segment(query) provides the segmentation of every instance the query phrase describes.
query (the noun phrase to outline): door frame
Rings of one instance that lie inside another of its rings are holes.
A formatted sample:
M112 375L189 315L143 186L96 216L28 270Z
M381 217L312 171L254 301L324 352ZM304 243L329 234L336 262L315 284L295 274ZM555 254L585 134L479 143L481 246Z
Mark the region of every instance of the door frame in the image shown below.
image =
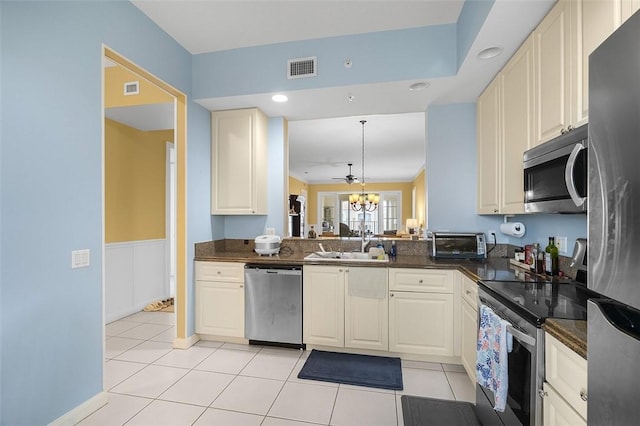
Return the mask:
M174 112L175 116L174 137L176 160L176 255L176 291L174 303L176 326L176 337L173 343L174 348L187 348L195 343L194 336L188 336L187 323L188 302L187 283L187 222L186 208L187 202L186 179L186 168L187 136L186 130L187 120L187 99L186 95L107 46L102 44L102 56L135 73L157 87L173 96L175 100ZM104 323L105 300L105 218L103 213L102 222L102 279L103 301L103 321ZM104 119L102 129L102 196L103 212L105 203L105 150ZM104 109L105 95L104 91L105 79L103 67L102 72L102 114L104 118Z

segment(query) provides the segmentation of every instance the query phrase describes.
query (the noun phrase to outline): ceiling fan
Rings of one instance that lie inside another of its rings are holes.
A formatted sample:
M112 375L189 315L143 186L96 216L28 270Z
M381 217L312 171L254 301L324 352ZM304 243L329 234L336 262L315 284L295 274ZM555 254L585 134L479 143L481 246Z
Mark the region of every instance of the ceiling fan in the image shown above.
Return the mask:
M353 175L351 169L353 164L352 163L348 163L349 168L349 172L345 177L333 178L331 179L338 180L343 180L348 184L357 183L359 182L358 178Z

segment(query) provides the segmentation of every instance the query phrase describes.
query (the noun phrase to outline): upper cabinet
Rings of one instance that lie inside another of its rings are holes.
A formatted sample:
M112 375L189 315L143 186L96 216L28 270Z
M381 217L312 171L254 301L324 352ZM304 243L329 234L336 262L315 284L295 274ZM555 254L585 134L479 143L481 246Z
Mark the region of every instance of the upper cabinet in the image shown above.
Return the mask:
M589 82L588 65L589 55L632 14L640 9L640 0L559 0L478 99L477 112L477 146L478 168L477 213L482 214L511 214L524 213L523 174L523 152L588 122L588 86Z
M478 174L477 185L477 210L479 214L499 213L499 184L500 180L499 171L499 150L500 126L501 122L499 105L500 99L500 90L499 79L496 79L488 86L479 98L477 106L477 146Z
M640 7L640 0L560 0L538 26L534 32L536 75L536 122L535 145L542 143L588 122L589 86L589 55L635 11Z
M211 211L213 215L240 215L267 214L267 125L267 118L259 109L247 109L212 112L212 147L211 152L212 158Z
M535 55L536 95L535 103L536 107L536 122L535 141L536 145L564 133L574 124L571 119L572 113L571 96L572 77L571 38L571 1L560 0L547 15L533 33Z
M477 209L479 214L512 214L524 212L523 175L522 153L533 143L533 97L534 93L533 64L533 44L530 36L480 97L477 110L478 132L478 202Z

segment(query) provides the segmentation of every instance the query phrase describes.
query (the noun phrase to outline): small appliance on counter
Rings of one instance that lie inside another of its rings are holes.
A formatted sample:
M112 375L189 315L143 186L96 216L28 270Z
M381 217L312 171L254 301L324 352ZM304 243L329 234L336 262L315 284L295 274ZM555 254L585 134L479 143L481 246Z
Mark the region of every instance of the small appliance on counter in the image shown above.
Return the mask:
M435 231L431 233L431 257L435 259L485 259L487 254L485 233L471 233L439 232Z
M255 245L255 252L260 255L275 255L279 253L281 245L281 240L280 236L274 235L261 235L256 237L254 241Z

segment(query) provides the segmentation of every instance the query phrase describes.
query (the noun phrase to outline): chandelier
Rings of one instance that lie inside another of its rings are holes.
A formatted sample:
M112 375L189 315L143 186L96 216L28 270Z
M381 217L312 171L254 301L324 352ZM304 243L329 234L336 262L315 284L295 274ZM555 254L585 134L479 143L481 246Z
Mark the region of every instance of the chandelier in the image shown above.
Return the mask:
M350 194L349 200L352 210L357 211L364 211L371 212L377 209L380 199L380 195L373 193L365 194L365 175L364 171L365 155L365 150L364 129L366 120L361 120L360 122L362 126L362 162L361 185L361 192Z

